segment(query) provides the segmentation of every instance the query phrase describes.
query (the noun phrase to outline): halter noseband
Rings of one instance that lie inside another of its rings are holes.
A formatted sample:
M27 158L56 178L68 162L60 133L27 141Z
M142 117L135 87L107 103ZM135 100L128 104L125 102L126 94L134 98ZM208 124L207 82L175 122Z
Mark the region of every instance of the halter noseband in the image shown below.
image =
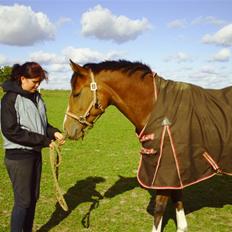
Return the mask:
M90 85L90 89L93 94L93 99L90 104L85 113L83 114L85 115L78 116L68 111L66 112L66 116L67 115L72 118L77 120L77 121L83 125L89 126L91 127L93 126L93 122L89 122L88 123L87 118L90 114L90 110L91 112L92 107L94 107L101 110L102 114L104 112L104 108L102 106L99 102L97 98L97 83L95 81L93 72L90 70L91 81ZM94 119L96 120L100 115L100 114Z

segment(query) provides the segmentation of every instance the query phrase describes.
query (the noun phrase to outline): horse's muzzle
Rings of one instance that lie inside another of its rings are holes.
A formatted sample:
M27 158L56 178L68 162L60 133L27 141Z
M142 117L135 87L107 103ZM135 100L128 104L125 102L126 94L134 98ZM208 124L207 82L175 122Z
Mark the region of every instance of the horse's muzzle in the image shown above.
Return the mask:
M63 124L64 130L64 134L65 138L71 139L73 140L77 140L83 137L83 133L84 134L82 129L82 125L79 125L79 123L71 119L66 119L64 122L64 126Z

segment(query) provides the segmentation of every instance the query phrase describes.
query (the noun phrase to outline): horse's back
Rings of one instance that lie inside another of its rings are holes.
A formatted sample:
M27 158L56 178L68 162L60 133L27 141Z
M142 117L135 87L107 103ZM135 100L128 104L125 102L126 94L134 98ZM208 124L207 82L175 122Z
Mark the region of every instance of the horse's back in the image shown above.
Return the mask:
M228 86L230 87L226 87L221 89L207 89L206 92L210 95L216 98L217 100L218 98L218 102L224 102L226 104L231 106L232 108L232 86Z

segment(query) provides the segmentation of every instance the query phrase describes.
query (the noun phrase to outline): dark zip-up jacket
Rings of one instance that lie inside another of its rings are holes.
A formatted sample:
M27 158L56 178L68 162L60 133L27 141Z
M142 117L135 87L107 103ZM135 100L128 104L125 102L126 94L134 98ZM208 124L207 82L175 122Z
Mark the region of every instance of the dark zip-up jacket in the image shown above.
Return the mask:
M2 86L4 91L6 92L1 101L1 129L3 137L4 143L4 147L6 150L6 157L10 159L21 159L29 157L36 154L40 154L42 147L48 147L54 137L54 133L59 130L51 126L47 121L46 110L45 105L39 93L31 93L22 89L16 82L12 81L6 81Z

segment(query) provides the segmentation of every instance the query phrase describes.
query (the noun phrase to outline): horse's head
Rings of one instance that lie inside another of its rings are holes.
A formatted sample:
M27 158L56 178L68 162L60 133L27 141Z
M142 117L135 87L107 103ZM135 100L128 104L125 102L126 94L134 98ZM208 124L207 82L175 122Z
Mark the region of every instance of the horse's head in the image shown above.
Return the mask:
M108 104L104 96L104 92L102 89L100 84L96 82L96 77L92 71L92 70L87 67L83 66L83 67L77 64L70 60L70 64L73 71L73 74L71 80L71 85L72 89L70 94L68 106L66 114L64 121L64 128L66 136L71 139L78 139L84 137L84 133L86 129L92 127L97 118L103 113Z

